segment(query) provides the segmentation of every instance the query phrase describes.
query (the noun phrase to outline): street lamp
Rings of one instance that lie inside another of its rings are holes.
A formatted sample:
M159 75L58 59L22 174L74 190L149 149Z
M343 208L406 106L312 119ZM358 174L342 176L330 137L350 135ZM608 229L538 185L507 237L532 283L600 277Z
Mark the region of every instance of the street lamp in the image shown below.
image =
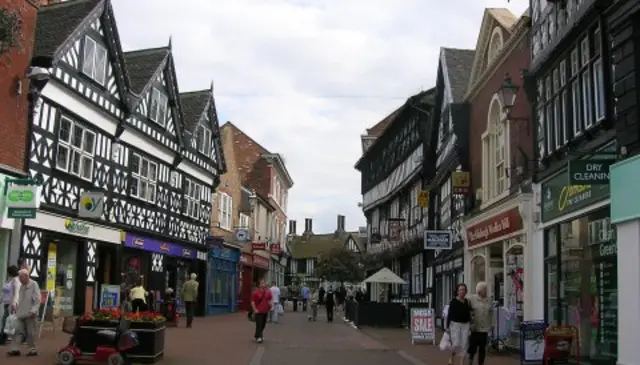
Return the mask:
M518 92L520 88L518 85L514 84L509 74L507 73L503 82L497 92L498 96L500 102L503 107L503 111L509 116L510 112L514 105L517 97Z

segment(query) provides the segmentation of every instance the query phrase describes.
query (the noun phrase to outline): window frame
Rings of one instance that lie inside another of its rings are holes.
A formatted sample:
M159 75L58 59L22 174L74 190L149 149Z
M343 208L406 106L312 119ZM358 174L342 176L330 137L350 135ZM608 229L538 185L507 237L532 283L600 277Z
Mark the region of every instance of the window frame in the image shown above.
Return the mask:
M153 87L150 94L149 107L149 118L157 124L163 127L166 127L168 108L168 96L163 93L158 87ZM160 120L159 116L163 116ZM163 113L160 113L162 108Z
M130 188L130 196L135 198L152 204L156 204L157 198L158 176L159 164L147 157L137 152L132 152L131 158L132 162L134 158L138 158L138 169L134 171L133 162L130 163L131 177ZM147 165L147 175L145 176L142 171L145 161ZM142 187L145 186L146 196L141 196ZM152 165L155 169L155 173L151 175L151 169ZM135 184L136 186L135 193L131 188Z
M61 115L58 124L58 137L56 149L56 155L55 168L77 177L86 181L92 181L93 179L96 140L97 134L93 131L76 122L67 116ZM62 122L69 122L68 137L66 140L61 135L63 131ZM78 146L73 142L76 135L76 128L82 131L80 146ZM85 145L87 142L86 136L91 136L92 140L92 144L90 152ZM60 157L61 150L65 150L66 154L64 166L60 165L61 158ZM79 159L77 172L73 171L74 161L76 157ZM88 176L84 176L86 161L90 161L88 172Z
M202 184L198 183L194 180L189 178L185 178L184 198L186 201L185 210L183 214L189 217L196 219L200 219L200 215L202 210L201 203L200 205L202 191L203 187Z
M103 87L107 81L107 67L109 60L108 49L102 44L89 35L85 35L83 44L82 65L81 72ZM98 61L98 50L104 53L104 60L101 65L97 65ZM87 51L90 43L93 47L93 53L89 61ZM102 66L101 75L102 79L100 80L96 72L100 70L98 66Z
M218 192L218 220L219 228L224 230L231 231L233 227L233 200L231 196L225 192Z
M212 130L206 126L202 122L198 126L196 133L196 149L202 154L206 156L210 156L212 151Z

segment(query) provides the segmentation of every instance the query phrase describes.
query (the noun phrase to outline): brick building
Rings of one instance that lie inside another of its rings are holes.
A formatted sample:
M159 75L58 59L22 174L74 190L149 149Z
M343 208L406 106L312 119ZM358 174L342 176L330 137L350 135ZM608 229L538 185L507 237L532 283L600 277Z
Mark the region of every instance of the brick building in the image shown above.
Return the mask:
M470 169L472 186L471 209L464 221L466 282L474 290L476 284L482 281L488 283L490 295L520 320L523 316L523 304L522 277L525 261L527 244L531 239L530 221L524 219L532 204L530 164L533 154L532 126L530 119L531 107L523 87L524 81L521 75L525 75L530 63L530 45L529 38L530 20L528 12L518 17L506 9L485 9L476 49L469 85L465 98L470 105ZM508 82L515 87L515 101L503 89ZM514 331L520 328L515 324Z

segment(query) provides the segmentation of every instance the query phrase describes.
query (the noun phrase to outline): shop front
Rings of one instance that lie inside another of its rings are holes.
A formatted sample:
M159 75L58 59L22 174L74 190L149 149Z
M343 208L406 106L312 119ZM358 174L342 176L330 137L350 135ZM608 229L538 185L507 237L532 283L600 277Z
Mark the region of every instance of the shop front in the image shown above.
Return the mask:
M238 309L242 311L247 311L251 308L250 299L255 286L253 278L254 265L253 260L254 255L249 252L242 252L240 256L240 262L238 266L239 280L239 286Z
M505 202L492 208L479 213L465 222L465 259L469 268L466 282L473 293L478 282L486 282L489 294L497 304L496 318L499 332L498 336L503 339L511 339L511 345L519 345L518 338L520 325L525 315L525 273L526 261L530 255L527 255L527 244L530 240L531 224L523 219L531 209L532 199L531 194L520 194L512 197Z
M127 232L122 236L123 248L120 258L120 279L127 282L129 286L134 284L135 278L140 278L145 288L153 293L156 298L162 297L168 288L173 289L176 294L176 299L180 301L180 289L184 282L188 280L191 273L196 273L201 284L206 280L206 251L179 244L167 242L153 238ZM205 304L200 301L195 315L203 315ZM200 288L199 296L204 298L205 292L204 283ZM184 306L179 306L179 313L184 312Z
M261 252L254 252L253 261L254 268L253 273L253 283L258 284L260 280L268 280L269 278L270 259L268 255Z
M38 282L41 288L49 291L53 306L63 316L77 315L91 310L99 305L99 295L102 284L120 284L120 278L110 268L115 267L117 254L121 242L119 230L85 221L38 210L35 219L27 219L23 228L20 252L20 264L30 268L31 277Z
M238 248L224 246L212 248L209 252L209 271L207 281L207 315L230 313L237 311L238 283L238 266L241 254Z
M626 259L618 255L616 233L611 224L608 178L606 184L592 185L569 185L569 172L565 170L540 184L541 236L542 242L535 242L534 246L541 245L544 251L535 267L544 269L544 293L533 293L538 296L542 294L545 318L550 325L574 325L579 332L581 354L591 363L615 364L617 359L618 325L618 288L625 288L618 284L618 278L630 277L630 287L637 287L638 276L633 276L633 272L637 272L638 260L634 260L630 266L623 265ZM631 317L636 319L638 300L629 304L634 308ZM631 243L637 247L638 237ZM633 198L625 195L624 199L632 199L637 204ZM625 184L631 184L629 179ZM625 274L618 276L618 272Z

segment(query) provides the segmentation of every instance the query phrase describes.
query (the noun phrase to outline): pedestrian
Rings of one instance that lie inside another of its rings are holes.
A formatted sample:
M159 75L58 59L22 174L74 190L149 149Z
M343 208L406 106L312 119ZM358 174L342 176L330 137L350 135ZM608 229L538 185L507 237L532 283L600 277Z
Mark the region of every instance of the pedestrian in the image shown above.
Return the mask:
M467 290L467 286L461 283L456 286L456 296L449 302L447 317L446 316L447 328L451 341L452 349L452 353L448 363L453 365L453 358L456 354L460 359L460 365L464 365L464 360L467 352L469 333L471 318L471 306L466 298Z
M311 295L309 287L306 286L308 285L303 285L303 287L301 291L302 302L303 306L302 311L305 312L307 311L307 305Z
M4 331L7 319L11 313L15 312L18 303L19 291L21 284L18 278L18 274L19 270L17 266L13 265L8 267L7 272L7 280L4 284L2 290L2 295L3 313L2 320L0 324L0 345L5 345L7 338L7 336Z
M129 293L129 297L131 301L132 311L133 313L147 311L147 304L146 297L148 296L148 292L144 289L141 278L138 278L135 286L130 289Z
M18 300L15 311L17 318L17 327L11 342L11 349L7 355L13 357L21 355L20 346L25 335L30 349L26 356L37 356L36 341L37 336L36 329L36 319L41 303L41 298L39 285L34 281L29 278L29 269L21 269L18 276L21 284L18 296Z
M280 290L277 285L275 281L273 281L270 290L273 304L272 308L269 313L269 320L267 321L274 323L278 323L279 308L280 302Z
M325 293L326 292L324 288L324 286L321 286L319 290L319 305L324 305Z
M476 294L470 295L468 299L472 310L471 323L471 333L469 337L469 346L468 351L469 361L469 365L472 365L475 354L478 353L478 365L484 365L486 354L486 350L488 339L488 334L493 324L493 305L487 294L487 286L485 282L479 282L476 286Z
M329 323L333 322L333 315L335 303L335 296L331 285L329 287L326 293L325 304L327 316L327 320Z
M282 313L280 314L284 315L284 311L286 307L286 303L289 297L289 292L287 286L281 286L280 289L280 304L282 309Z
M317 290L314 290L311 295L310 303L311 311L311 315L308 317L309 321L314 321L314 323L317 319L318 309L319 295Z
M296 312L297 312L299 299L300 290L297 284L294 284L289 292L291 293L293 304L293 311Z
M269 311L273 309L273 301L271 292L267 287L266 282L263 278L260 282L259 287L252 295L251 302L255 324L255 332L254 337L257 343L263 343L263 334L266 324Z
M181 297L185 305L185 308L187 320L186 327L191 329L192 325L197 301L199 284L196 280L197 278L197 274L191 272L190 279L183 284L181 291Z

